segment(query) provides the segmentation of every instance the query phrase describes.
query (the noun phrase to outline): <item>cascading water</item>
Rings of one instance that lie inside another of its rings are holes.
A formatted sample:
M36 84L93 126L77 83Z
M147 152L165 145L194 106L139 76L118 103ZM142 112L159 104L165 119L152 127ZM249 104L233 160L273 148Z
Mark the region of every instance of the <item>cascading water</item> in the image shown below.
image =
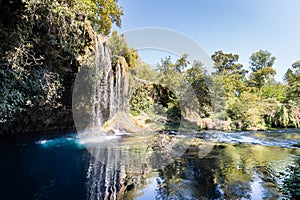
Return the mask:
M94 88L93 103L92 126L101 126L108 120L114 117L116 113L121 111L128 110L129 92L128 81L128 77L126 71L127 65L125 59L122 57L118 57L116 65L112 66L111 56L109 50L109 45L102 36L99 35L95 37L96 50L95 53L95 81L93 86Z
M95 36L95 63L93 71L93 80L91 95L91 99L92 101L90 106L92 111L90 117L89 127L94 127L86 132L89 133L83 137L85 141L93 141L93 137L100 133L100 136L107 139L106 134L101 127L105 124L105 122L111 119L119 112L128 110L129 102L129 79L127 73L127 65L125 59L122 57L118 57L115 65L112 65L111 54L110 56L109 45L106 40L101 35ZM120 163L121 158L117 149L112 145L113 141L106 140L104 139L100 146L92 146L87 148L93 156L90 161L90 166L87 177L88 179L87 186L89 199L117 199L118 194L122 186L121 180L124 179L125 169L121 170ZM114 129L118 129L118 124L115 124ZM90 132L94 132L91 135Z

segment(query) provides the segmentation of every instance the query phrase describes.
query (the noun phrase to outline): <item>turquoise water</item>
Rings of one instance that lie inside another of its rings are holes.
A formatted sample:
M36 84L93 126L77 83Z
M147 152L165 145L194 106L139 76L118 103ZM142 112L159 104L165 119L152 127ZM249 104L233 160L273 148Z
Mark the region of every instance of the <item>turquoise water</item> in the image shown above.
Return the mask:
M106 196L112 199L121 196L125 199L241 199L276 199L285 197L279 191L282 180L278 172L285 172L288 166L300 157L300 150L291 146L300 141L300 131L293 129L262 132L232 132L228 133L216 132L202 132L194 134L194 137L203 138L211 144L211 150L203 155L201 148L190 148L181 156L168 165L158 168L150 162L149 153L144 151L143 147L145 139L137 136L123 138L117 137L112 139L118 140L117 145L106 146L101 143L94 143L88 146L79 139L77 133L59 134L54 134L42 136L2 137L0 143L0 183L1 199L102 199ZM93 157L98 154L98 158Z
M18 137L17 139L7 138L1 138L0 151L0 158L1 162L0 167L0 183L1 199L87 199L87 194L85 186L86 178L86 173L90 156L88 152L81 146L77 142L76 134L68 134L70 135L45 137L38 139L33 139L26 137Z

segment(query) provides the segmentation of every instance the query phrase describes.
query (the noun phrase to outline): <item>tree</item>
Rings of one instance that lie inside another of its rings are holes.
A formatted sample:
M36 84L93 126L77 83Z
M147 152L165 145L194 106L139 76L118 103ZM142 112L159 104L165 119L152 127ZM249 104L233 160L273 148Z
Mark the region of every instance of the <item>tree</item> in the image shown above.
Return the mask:
M250 85L260 89L268 82L270 82L276 73L276 72L272 67L276 59L275 57L271 55L271 53L267 51L260 50L260 51L253 53L250 58L250 70L251 68L252 72L250 75L250 82L249 80Z
M279 101L281 102L285 102L287 98L286 97L286 86L280 83L276 82L272 82L267 85L262 86L261 90L262 92L262 97L263 99L274 98Z
M135 68L139 58L138 55L137 51L134 49L129 47L125 38L124 34L118 35L117 31L113 31L110 37L109 38L110 46L112 57L112 63L115 65L117 61L119 56L120 56L124 57L127 63L131 69L134 69Z
M3 48L0 48L0 93L2 94L0 100L0 129L3 133L4 131L15 132L30 131L30 128L37 125L41 127L46 127L50 124L54 125L49 116L56 119L57 125L65 113L73 124L72 115L66 113L71 112L73 83L81 63L93 50L95 33L100 33L108 36L113 23L120 27L121 23L122 10L117 4L115 0L13 0L10 1L0 1L0 41ZM14 125L16 124L21 127L20 129ZM39 113L45 113L42 117ZM56 115L60 112L62 116ZM44 116L48 120L43 120ZM6 124L11 124L11 128Z
M287 93L288 98L295 100L300 101L300 60L295 62L294 62L291 69L288 69L284 77L284 79L287 83L288 90Z
M151 82L157 81L158 73L147 64L143 62L139 62L134 71L135 74L137 78Z
M188 55L187 54L183 54L177 59L175 63L173 63L170 56L161 59L161 63L157 65L157 71L159 71L159 79L160 83L173 89L174 90L178 90L181 85L184 84L184 71L187 66L188 66L189 62L187 59Z
M239 128L246 129L250 129L254 128L265 129L266 127L265 121L263 117L265 110L267 106L266 102L263 102L259 95L257 93L245 92L239 97L230 98L228 102L227 101L228 106L228 110L227 111L230 118L235 121L240 122L241 122L241 127Z
M61 18L65 19L67 23L71 24L74 20L83 21L88 20L92 23L93 28L96 32L108 35L113 23L120 27L121 25L121 17L123 13L122 9L117 5L117 0L55 0L51 1L45 0L20 0L24 3L27 13L32 17L39 21L47 19L51 22L58 22ZM48 16L48 18L43 18Z
M203 65L202 63L198 61L194 61L193 65L191 68L187 69L185 74L186 78L186 79L192 87L197 99L198 99L200 112L207 117L210 110L211 112L210 89L210 82L211 82L206 70L202 67Z
M223 82L227 97L237 96L241 95L242 92L246 90L245 80L245 76L248 71L244 69L243 68L242 64L238 63L239 55L230 53L224 53L221 51L217 51L211 56L217 70L218 71L214 74L221 76L222 77L220 77Z
M171 60L171 56L169 56L161 59L161 63L159 64L157 64L157 69L156 67L157 71L158 71L163 74L167 73L167 71L172 69L174 65Z
M184 72L182 71L191 63L187 60L188 54L184 54L178 59L177 59L176 63L174 65L175 71L179 73L180 73Z
M237 63L239 58L239 55L237 54L228 53L224 53L221 51L216 51L211 57L214 62L215 66L215 67L217 70L217 74L228 74L237 73L241 75L243 75L248 72L247 71L241 68L243 67L242 64Z

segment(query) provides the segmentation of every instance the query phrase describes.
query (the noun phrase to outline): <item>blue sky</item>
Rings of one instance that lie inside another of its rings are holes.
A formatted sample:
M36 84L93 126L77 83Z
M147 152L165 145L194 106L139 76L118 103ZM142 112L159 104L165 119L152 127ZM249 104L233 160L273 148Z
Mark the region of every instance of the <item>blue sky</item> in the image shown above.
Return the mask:
M124 15L122 18L122 29L113 28L119 32L122 32L137 28L146 27L158 27L170 29L180 32L193 39L202 46L209 56L218 50L223 50L223 52L239 54L241 63L248 69L249 65L249 58L252 53L261 49L270 51L277 59L273 67L277 70L276 80L281 80L285 72L296 60L300 60L300 1L298 0L231 0L184 0L119 0L119 5L121 5L124 11ZM142 56L147 62L156 63L160 58L155 59L153 55L150 51L148 57L144 52ZM154 56L161 56L157 52Z

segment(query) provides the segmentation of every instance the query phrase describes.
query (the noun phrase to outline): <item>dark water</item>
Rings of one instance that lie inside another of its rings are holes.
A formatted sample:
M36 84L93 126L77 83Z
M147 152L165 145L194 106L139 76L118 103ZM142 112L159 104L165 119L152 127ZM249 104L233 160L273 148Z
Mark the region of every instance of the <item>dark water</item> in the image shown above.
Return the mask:
M201 138L210 144L206 149L200 148L204 146L193 143L181 157L176 158L165 166L159 167L152 162L152 153L148 151L149 147L148 140L143 137L112 138L111 143L118 139L117 144L108 146L95 142L91 145L83 145L76 134L54 135L35 138L31 136L12 138L1 138L0 145L0 199L102 199L106 197L113 199L121 196L125 199L277 199L284 198L279 190L282 180L279 173L285 171L300 155L300 149L291 146L300 141L300 130L289 129L265 132L242 132L223 133L219 132L197 133L193 137Z
M77 144L75 135L62 136L64 137L53 136L35 140L24 137L15 139L1 139L0 146L0 187L1 195L0 199L87 199L87 194L85 186L86 180L86 174L90 155L83 147Z

